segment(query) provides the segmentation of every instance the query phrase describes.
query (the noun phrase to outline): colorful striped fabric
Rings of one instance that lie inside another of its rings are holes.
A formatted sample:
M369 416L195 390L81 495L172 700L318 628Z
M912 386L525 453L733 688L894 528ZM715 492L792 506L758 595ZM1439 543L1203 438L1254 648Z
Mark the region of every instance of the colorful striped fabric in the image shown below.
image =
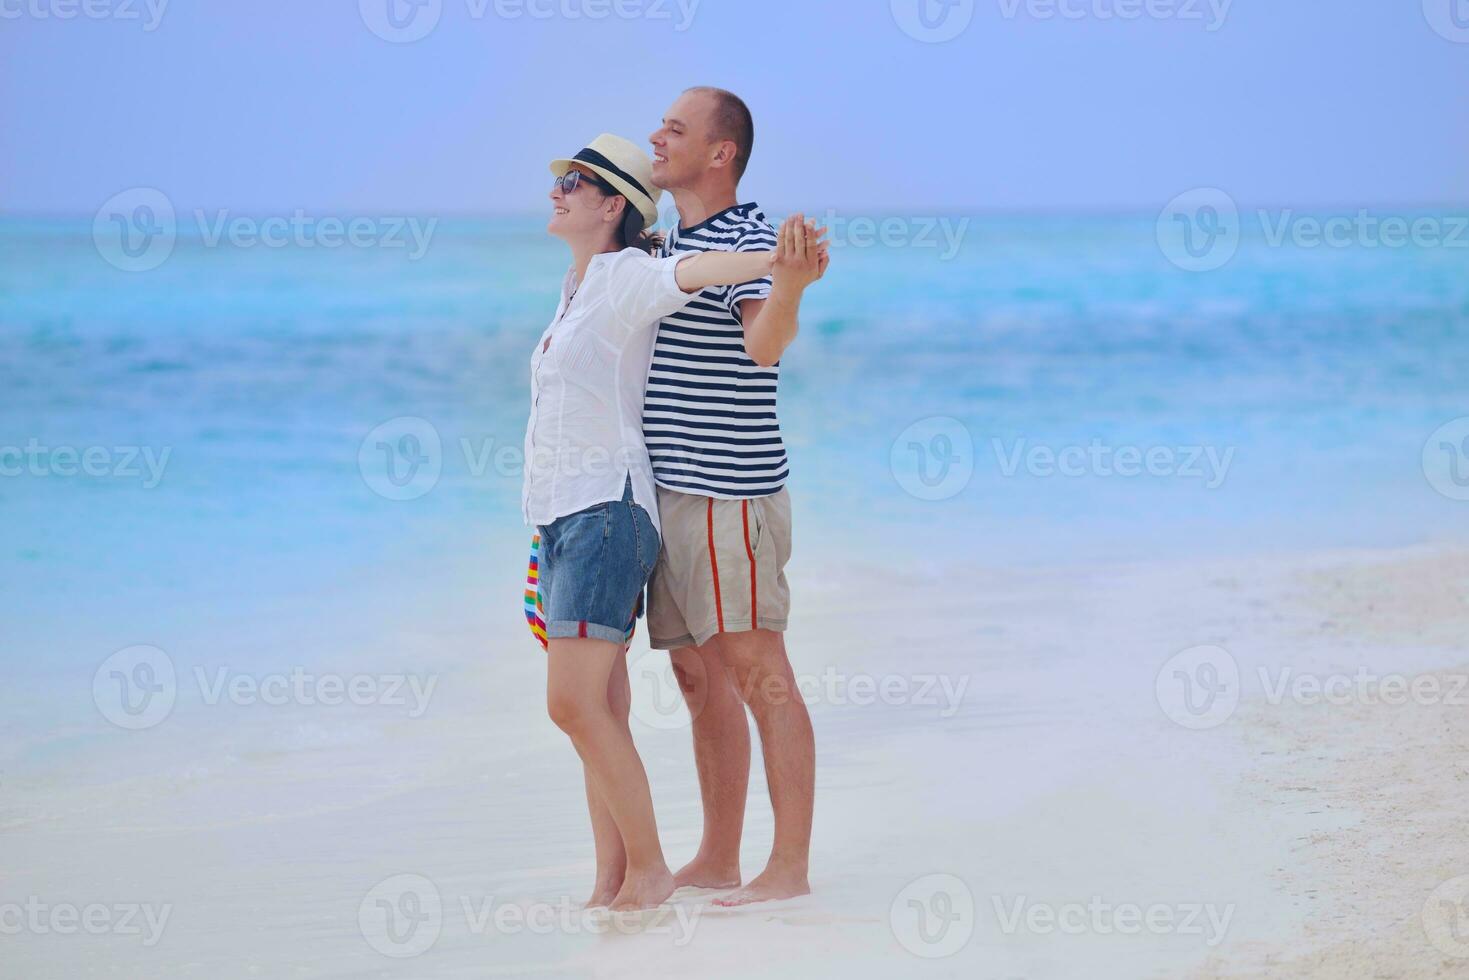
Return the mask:
M534 533L532 538L524 597L524 613L530 630L543 648L548 648L548 639L544 614L544 608L539 596L539 563L540 537L539 533ZM635 631L637 617L641 614L643 598L640 593L632 618L625 632L624 643L630 643Z
M536 532L532 538L524 599L525 614L530 630L544 649L548 646L548 641L543 609L539 595L539 558L540 536Z

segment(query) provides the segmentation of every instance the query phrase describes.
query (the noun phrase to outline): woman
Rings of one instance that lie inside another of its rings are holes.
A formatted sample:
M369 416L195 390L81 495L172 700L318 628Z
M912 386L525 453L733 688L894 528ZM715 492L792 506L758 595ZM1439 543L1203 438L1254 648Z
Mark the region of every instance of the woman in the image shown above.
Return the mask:
M771 274L777 252L705 253L656 258L661 241L644 230L656 223L659 191L651 182L651 159L631 141L604 133L573 157L553 161L552 215L546 230L567 242L573 257L555 317L531 356L532 401L525 446L524 517L540 531L538 590L548 649L548 710L553 721L569 736L583 763L596 850L597 878L588 907L649 908L664 902L675 886L660 846L647 779L627 724L630 696L625 660L627 632L660 549L655 489L640 426L644 391L657 321L692 301L703 287L742 283Z

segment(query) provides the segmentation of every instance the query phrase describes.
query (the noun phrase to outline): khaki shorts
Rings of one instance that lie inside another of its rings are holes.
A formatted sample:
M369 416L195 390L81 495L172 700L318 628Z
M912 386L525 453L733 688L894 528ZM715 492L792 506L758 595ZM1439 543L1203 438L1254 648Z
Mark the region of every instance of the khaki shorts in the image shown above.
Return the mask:
M647 619L651 647L661 649L701 645L718 633L763 629L785 631L789 612L789 591L784 571L791 552L791 513L788 491L745 499L720 499L674 491L660 486L657 492L663 544L649 583Z

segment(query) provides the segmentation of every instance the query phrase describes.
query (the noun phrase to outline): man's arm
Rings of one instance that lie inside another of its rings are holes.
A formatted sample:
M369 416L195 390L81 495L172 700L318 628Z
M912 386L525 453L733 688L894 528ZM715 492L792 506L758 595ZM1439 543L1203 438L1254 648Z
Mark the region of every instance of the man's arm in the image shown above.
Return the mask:
M805 288L823 275L829 263L828 244L820 238L826 229L818 229L798 213L787 218L780 229L772 272L773 282L768 298L744 300L740 306L747 355L759 365L768 367L777 363L798 332L799 305Z

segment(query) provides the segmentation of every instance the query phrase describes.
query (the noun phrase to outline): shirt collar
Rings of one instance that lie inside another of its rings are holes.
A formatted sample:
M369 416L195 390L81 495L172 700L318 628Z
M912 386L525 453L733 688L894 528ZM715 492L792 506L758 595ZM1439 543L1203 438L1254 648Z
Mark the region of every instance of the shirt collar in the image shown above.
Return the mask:
M736 212L755 210L757 205L753 202L733 205L709 216L702 221L694 225L686 227L680 226L677 231L681 235L700 230L716 220Z

